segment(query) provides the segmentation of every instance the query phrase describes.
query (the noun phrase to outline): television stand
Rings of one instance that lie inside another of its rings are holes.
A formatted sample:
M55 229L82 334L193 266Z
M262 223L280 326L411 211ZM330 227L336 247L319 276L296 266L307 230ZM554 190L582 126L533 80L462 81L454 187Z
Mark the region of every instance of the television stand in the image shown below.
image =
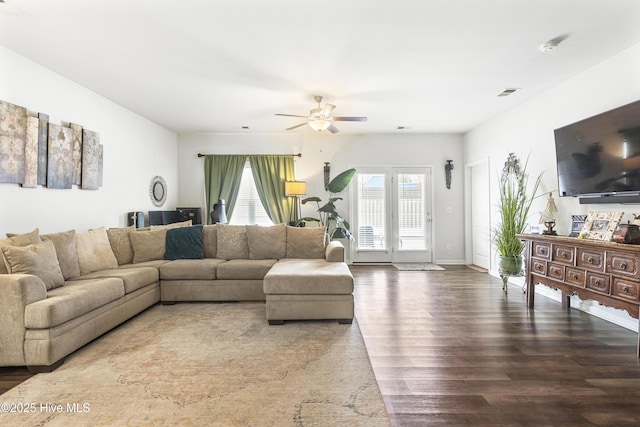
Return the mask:
M541 284L562 291L562 307L570 308L570 295L576 295L583 300L594 300L606 306L624 310L635 319L640 318L640 246L556 236L534 235L518 235L525 246L525 269L527 304L528 308L534 308L535 284ZM637 355L640 359L640 331L639 333L637 351Z

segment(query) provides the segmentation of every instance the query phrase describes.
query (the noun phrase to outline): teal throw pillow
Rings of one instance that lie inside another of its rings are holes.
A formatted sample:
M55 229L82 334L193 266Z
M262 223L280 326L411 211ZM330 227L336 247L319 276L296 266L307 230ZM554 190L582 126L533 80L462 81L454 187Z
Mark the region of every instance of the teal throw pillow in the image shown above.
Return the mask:
M203 225L192 226L168 229L166 233L166 247L164 257L165 260L187 259L201 259L204 257L203 236Z

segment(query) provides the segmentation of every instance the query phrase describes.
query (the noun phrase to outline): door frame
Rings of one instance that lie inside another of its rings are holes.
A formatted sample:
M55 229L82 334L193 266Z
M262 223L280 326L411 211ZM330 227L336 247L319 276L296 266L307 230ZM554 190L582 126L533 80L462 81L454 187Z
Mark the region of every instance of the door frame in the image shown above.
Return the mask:
M435 249L436 245L435 239L436 221L434 213L434 200L435 188L434 169L433 165L392 166L386 165L380 165L378 166L355 166L357 173L376 173L382 171L387 175L389 191L394 193L389 195L390 197L395 195L395 190L393 186L392 178L403 171L409 171L418 169L422 169L427 173L429 181L428 189L429 203L431 215L430 230L430 246L429 251L431 255L431 262L434 263L436 259ZM355 242L350 245L350 258L352 263L373 264L393 264L395 255L397 235L388 237L389 241L386 251L390 253L390 261L354 261L357 248ZM356 197L357 197L355 185L349 185L350 212L350 222L357 227ZM396 232L393 228L394 220L387 214L386 227L394 233ZM352 227L352 233L356 236L355 227ZM389 212L393 214L393 207L389 207ZM395 203L392 199L389 203Z
M464 200L465 212L465 263L469 265L473 264L473 254L472 217L473 216L471 198L471 191L473 190L473 186L471 182L471 169L478 166L486 165L488 173L488 180L486 184L489 200L493 200L491 197L491 179L489 175L490 167L490 162L489 157L487 157L476 161L465 164L464 182L465 202ZM489 256L489 270L491 267L491 239L488 239L488 248L487 248ZM488 214L489 222L487 226L489 233L491 229L492 211L490 207Z

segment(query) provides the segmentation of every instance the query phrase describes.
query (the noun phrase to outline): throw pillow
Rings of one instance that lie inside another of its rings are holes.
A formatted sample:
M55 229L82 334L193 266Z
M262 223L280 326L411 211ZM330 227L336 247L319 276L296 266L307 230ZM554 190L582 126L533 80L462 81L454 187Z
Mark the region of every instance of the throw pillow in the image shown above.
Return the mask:
M249 253L246 230L246 226L238 225L218 224L217 237L217 258L226 260L237 259L248 259Z
M156 260L162 260L164 256L166 244L166 229L157 229L159 230L139 231L130 232L129 236L133 250L133 263L139 263Z
M69 230L69 231L52 234L41 235L41 237L44 241L48 240L52 241L56 251L58 262L64 278L66 280L80 276L80 271L78 255L76 245L76 230Z
M324 227L295 227L287 226L287 258L308 258L312 259L319 258L324 258L325 254L325 237L326 231Z
M12 242L13 246L25 246L36 243L42 242L39 235L39 229L35 228L32 232L22 234L8 233L7 232L6 237Z
M80 271L82 275L96 271L118 267L118 263L111 248L106 231L104 227L99 228L76 234L76 241Z
M166 237L166 247L164 257L165 260L187 259L201 259L204 257L203 238L203 226L200 225L177 228L167 230Z
M249 250L249 259L278 259L285 258L287 249L286 240L286 224L279 224L272 226L260 226L256 225L246 226L247 237Z
M126 228L108 228L107 233L108 239L119 266L120 265L129 264L133 262L133 250L130 239L129 234L137 229L133 227L128 227Z
M217 254L217 225L206 225L203 229L203 234L204 258L216 258Z
M187 227L192 225L192 220L187 220L185 221L179 222L162 225L154 225L150 226L150 230L155 231L161 230L162 229L166 230L170 229L183 227Z
M0 240L0 246L26 246L32 244L41 242L39 235L39 229L37 228L31 232L23 234L7 233L8 239L4 240ZM8 272L4 259L1 251L0 253L0 274L7 274Z
M6 264L9 274L30 274L39 277L44 283L47 290L64 285L65 281L60 268L53 242L48 240L40 243L37 243L26 246L4 246L0 247L5 259Z

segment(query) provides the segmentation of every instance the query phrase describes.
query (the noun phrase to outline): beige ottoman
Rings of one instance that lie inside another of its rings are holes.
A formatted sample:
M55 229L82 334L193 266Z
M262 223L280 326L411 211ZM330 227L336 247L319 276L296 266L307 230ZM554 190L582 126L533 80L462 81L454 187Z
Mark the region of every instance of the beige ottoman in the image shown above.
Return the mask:
M266 317L270 324L281 324L286 320L303 320L336 319L341 323L351 323L354 316L354 302L353 297L354 279L346 263L342 262L329 262L324 259L284 259L277 262L264 277L264 292L266 296Z

